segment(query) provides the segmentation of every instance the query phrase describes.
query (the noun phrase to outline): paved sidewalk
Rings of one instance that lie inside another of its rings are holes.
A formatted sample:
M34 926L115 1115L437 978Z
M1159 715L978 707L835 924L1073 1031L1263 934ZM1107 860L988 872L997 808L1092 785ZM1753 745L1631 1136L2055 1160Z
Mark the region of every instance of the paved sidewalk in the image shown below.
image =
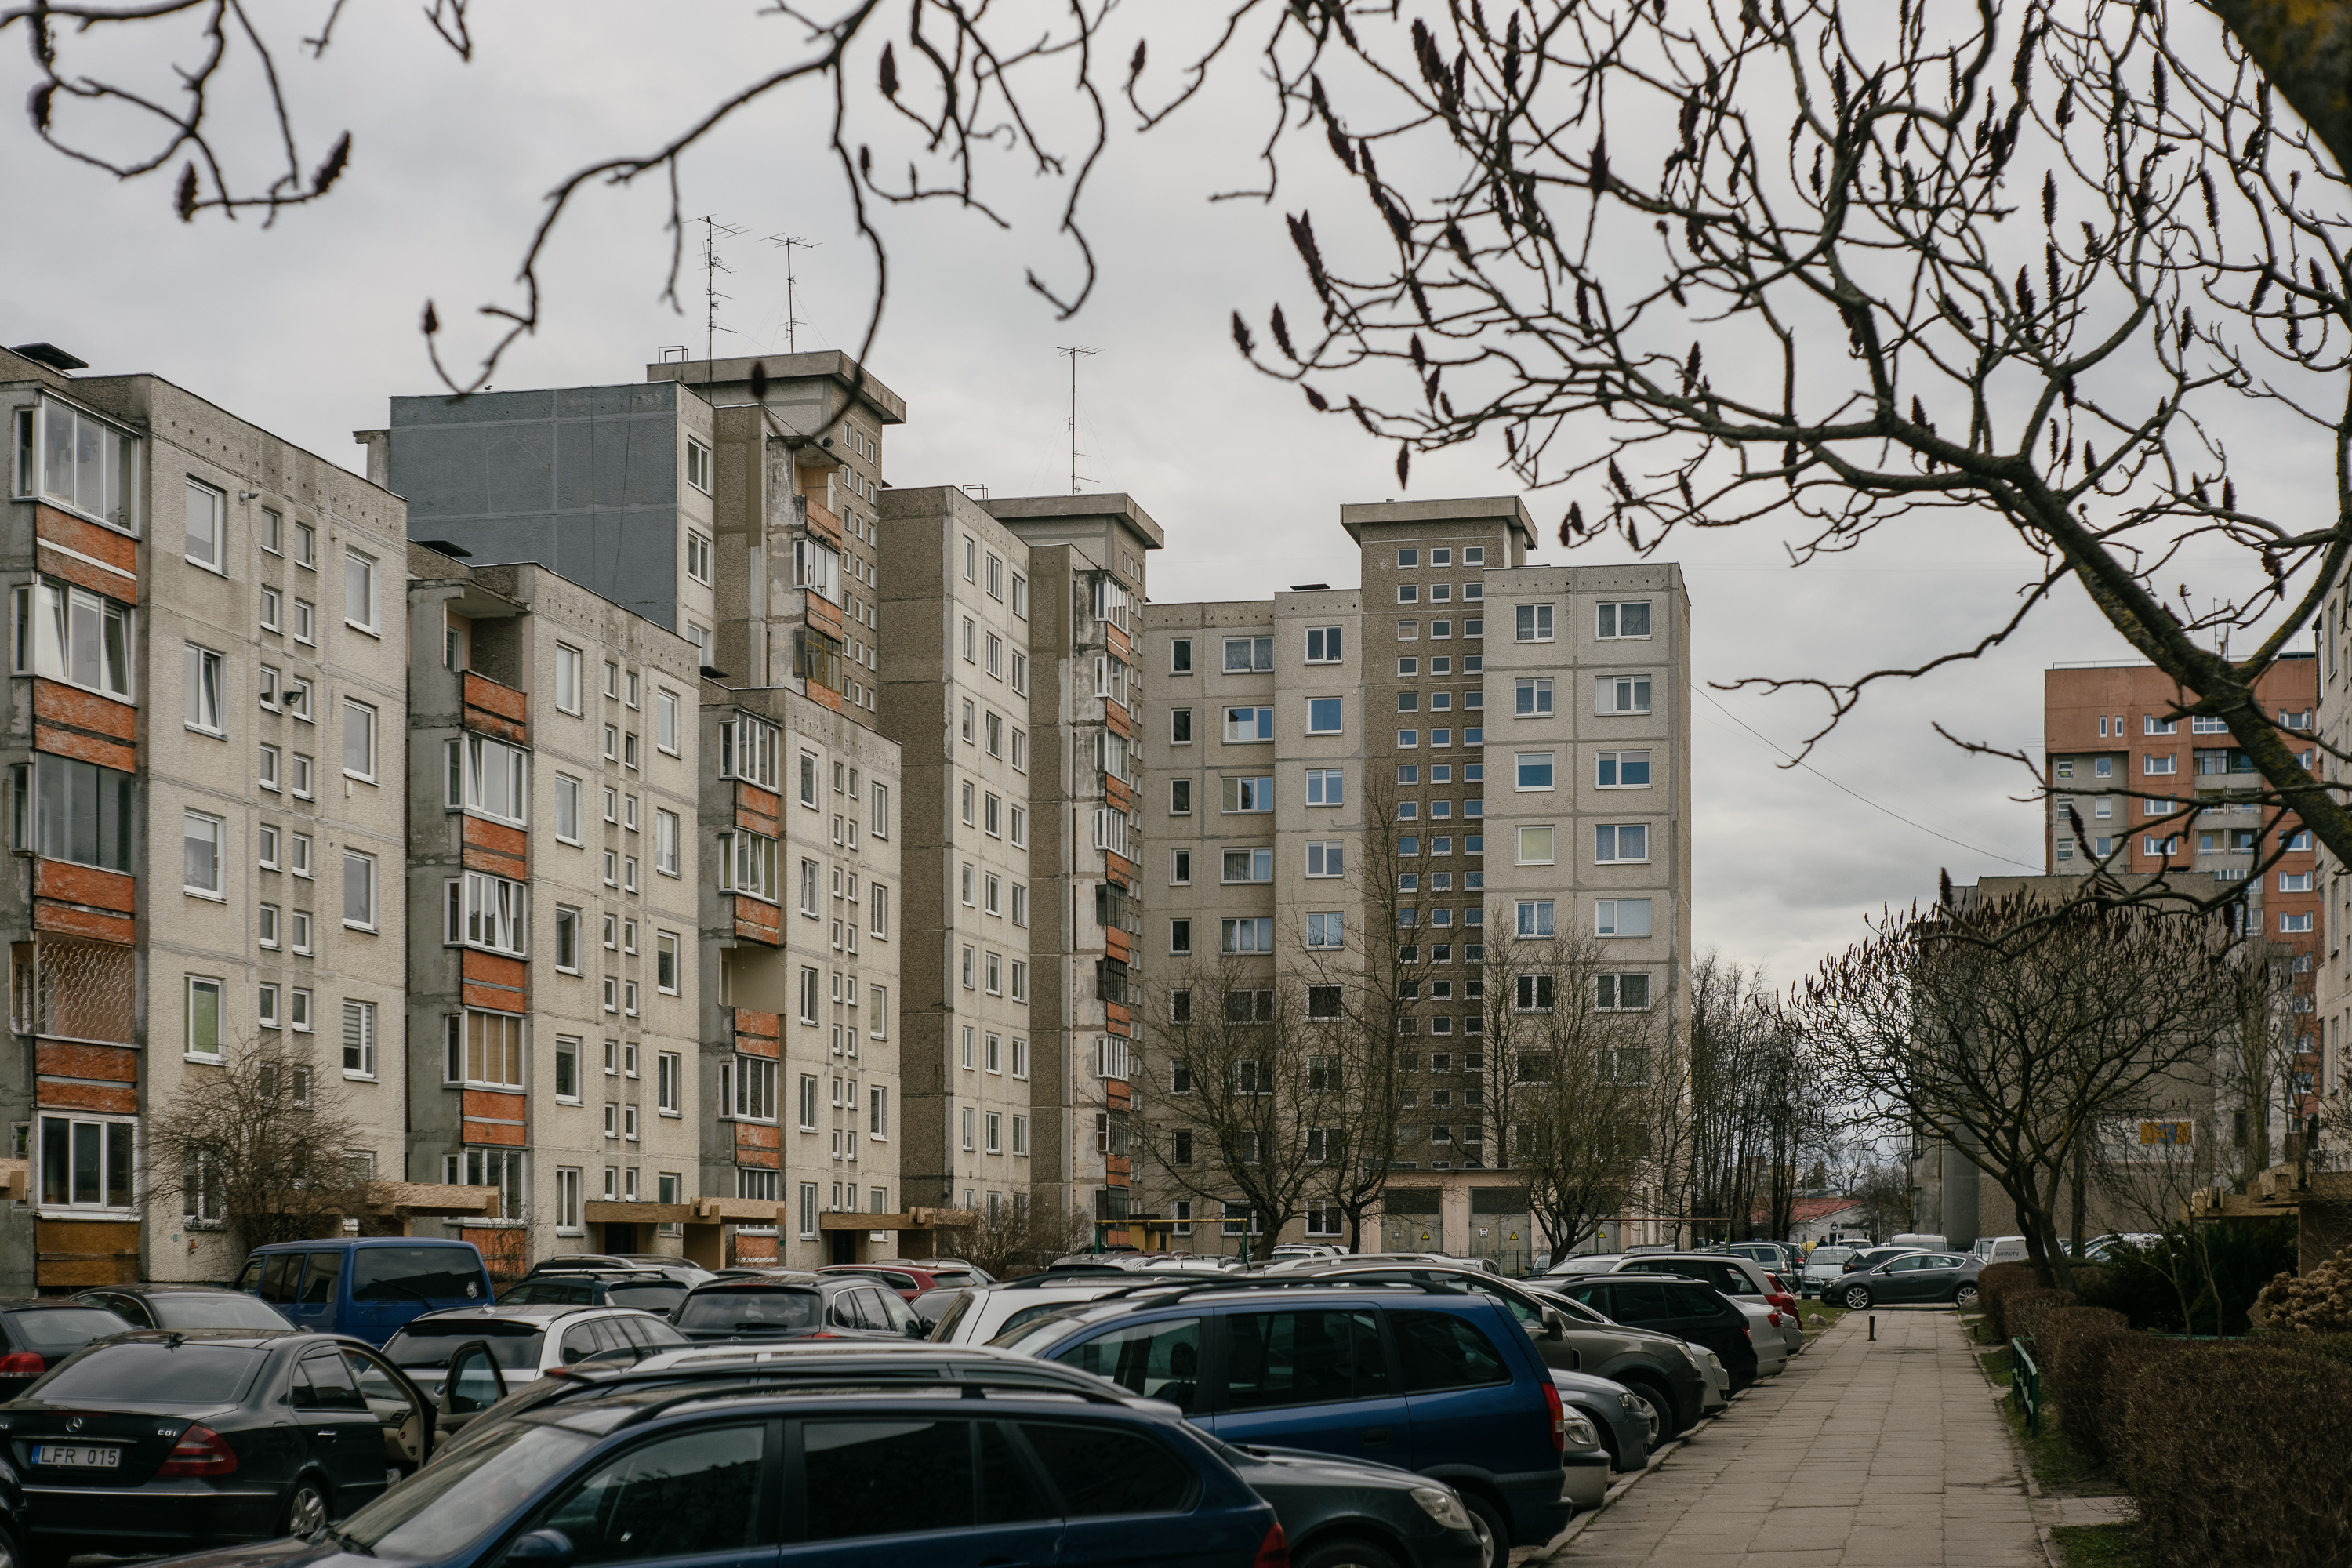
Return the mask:
M1763 1381L1554 1552L1536 1558L1546 1564L1670 1568L2045 1568L2045 1560L2009 1437L1957 1319L1946 1312L1881 1310L1875 1343L1867 1340L1867 1313L1850 1313L1777 1379Z

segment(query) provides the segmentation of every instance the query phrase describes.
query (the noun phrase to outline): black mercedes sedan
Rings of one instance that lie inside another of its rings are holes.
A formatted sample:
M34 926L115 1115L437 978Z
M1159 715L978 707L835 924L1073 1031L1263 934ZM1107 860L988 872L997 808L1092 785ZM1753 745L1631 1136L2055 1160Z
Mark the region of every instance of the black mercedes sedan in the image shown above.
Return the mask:
M309 1533L374 1499L429 1457L434 1413L430 1403L380 1352L353 1338L311 1332L146 1330L96 1343L66 1360L0 1409L0 1446L23 1481L29 1549L37 1561L94 1552L115 1555L176 1552Z
M77 1293L71 1300L80 1305L101 1308L116 1313L133 1327L174 1330L215 1329L291 1331L295 1325L275 1308L254 1295L223 1287L166 1283L142 1283L95 1288Z

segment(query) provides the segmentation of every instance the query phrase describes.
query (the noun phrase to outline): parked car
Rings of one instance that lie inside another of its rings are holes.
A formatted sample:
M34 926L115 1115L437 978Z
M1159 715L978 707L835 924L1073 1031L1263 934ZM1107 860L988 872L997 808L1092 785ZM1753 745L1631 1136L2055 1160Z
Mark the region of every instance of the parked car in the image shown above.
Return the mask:
M679 1257L653 1254L555 1254L539 1261L525 1278L574 1270L603 1272L620 1270L656 1272L688 1288L715 1277L714 1271Z
M1282 1289L1222 1281L1075 1306L999 1337L997 1346L1105 1375L1133 1392L1176 1405L1194 1422L1236 1446L1274 1445L1398 1465L1448 1483L1486 1521L1496 1543L1490 1568L1502 1568L1511 1547L1549 1541L1580 1506L1596 1506L1606 1489L1609 1458L1590 1421L1570 1412L1545 1364L1498 1300L1461 1291L1335 1287L1314 1280Z
M940 1284L965 1286L995 1283L995 1277L984 1269L963 1259L946 1258L936 1258L928 1259L887 1258L871 1260L880 1265L893 1267L911 1267L926 1270Z
M1802 1334L1792 1312L1784 1314L1778 1309L1744 1296L1726 1296L1746 1317L1751 1344L1756 1351L1759 1378L1778 1376L1785 1371L1793 1353L1789 1347L1788 1338L1792 1331L1801 1342Z
M429 1456L435 1426L431 1401L376 1348L349 1336L279 1331L139 1330L89 1346L0 1407L8 1457L24 1480L30 1547L37 1561L95 1551L116 1555L177 1551L309 1533L383 1495L390 1480L419 1468Z
M1758 1355L1745 1313L1731 1300L1704 1282L1668 1276L1635 1273L1577 1277L1560 1283L1561 1291L1615 1321L1657 1331L1706 1346L1721 1358L1728 1373L1733 1393L1751 1386L1758 1375Z
M1627 1254L1621 1252L1573 1254L1557 1260L1547 1269L1544 1277L1550 1279L1612 1272Z
M1765 1342L1777 1335L1785 1354L1793 1355L1803 1350L1802 1328L1797 1318L1798 1300L1779 1278L1756 1261L1742 1255L1694 1253L1629 1254L1611 1272L1640 1272L1677 1275L1700 1280L1744 1305L1759 1305L1775 1309L1777 1315L1759 1314L1758 1339L1759 1355L1765 1351Z
M407 1237L359 1237L266 1245L250 1254L235 1285L276 1308L297 1328L347 1334L380 1346L404 1324L423 1312L449 1308L488 1305L496 1299L492 1284L478 1250L465 1241Z
M1874 1268L1893 1258L1914 1254L1920 1249L1888 1246L1866 1249L1856 1253L1843 1263L1841 1278Z
M75 1303L112 1311L133 1328L276 1330L291 1332L293 1325L278 1310L242 1291L214 1286L166 1283L138 1283L86 1289L70 1298Z
M131 1331L135 1325L106 1308L54 1298L0 1299L0 1399L13 1397L47 1372L90 1342Z
M908 1302L941 1282L930 1271L912 1266L854 1263L826 1266L815 1271L824 1275L854 1275L871 1279L898 1293L901 1300Z
M575 1405L620 1397L641 1399L664 1387L734 1394L744 1388L822 1389L830 1384L953 1391L966 1397L995 1397L999 1389L1098 1402L1108 1397L1139 1410L1167 1414L1169 1408L1076 1368L981 1347L802 1341L781 1346L723 1345L673 1352L621 1371L595 1370L511 1398L489 1419L512 1419L537 1410L551 1417ZM1409 1471L1300 1450L1228 1445L1193 1430L1275 1509L1295 1563L1307 1568L1377 1563L1401 1568L1483 1568L1488 1558L1479 1519L1462 1507L1458 1494Z
M1375 1259L1340 1259L1310 1277L1354 1285L1403 1285L1470 1290L1495 1298L1509 1310L1555 1373L1599 1377L1622 1387L1654 1412L1658 1426L1670 1435L1687 1429L1704 1412L1706 1388L1704 1372L1680 1342L1594 1321L1525 1285L1449 1264L1384 1265ZM1613 1440L1609 1445L1618 1469L1633 1469L1631 1452ZM1654 1432L1643 1447L1657 1441Z
M1728 1402L1731 1380L1719 1356L1706 1347L1672 1334L1621 1324L1545 1282L1537 1281L1528 1287L1542 1300L1565 1311L1580 1338L1575 1342L1590 1342L1594 1330L1601 1329L1618 1339L1647 1345L1670 1363L1677 1357L1696 1379L1696 1402L1678 1396L1674 1413L1660 1408L1665 1433L1678 1436L1705 1415L1724 1407ZM1629 1367L1620 1375L1631 1387L1641 1388L1641 1369ZM1676 1372L1675 1387L1679 1392L1690 1386L1687 1378Z
M1285 1544L1273 1506L1247 1489L1220 1451L1174 1415L1105 1388L1089 1395L1020 1379L961 1379L961 1398L941 1400L939 1377L903 1390L876 1387L869 1357L769 1390L727 1383L563 1380L559 1405L477 1425L421 1474L315 1542L301 1559L326 1568L373 1568L387 1561L441 1568L614 1563L655 1554L731 1568L898 1568L898 1564L1109 1563L1131 1561L1142 1541L1154 1561L1192 1568L1281 1560ZM238 1568L289 1557L282 1550L199 1558L188 1568Z
M1802 1266L1803 1255L1793 1244L1767 1241L1727 1243L1720 1250L1748 1258L1793 1286Z
M1987 1264L1998 1262L2026 1261L2029 1256L2026 1238L2020 1235L1979 1237L1970 1251Z
M694 1289L677 1308L673 1320L681 1333L697 1342L799 1336L908 1339L927 1337L929 1328L896 1292L864 1276L824 1274L801 1278L720 1279Z
M536 1270L513 1285L499 1298L499 1305L588 1305L625 1307L666 1316L676 1310L692 1286L663 1270L625 1265L614 1268L572 1268L543 1272Z
M455 1431L502 1394L560 1369L593 1362L630 1363L654 1352L690 1342L659 1315L635 1309L552 1303L501 1303L496 1306L440 1311L413 1319L386 1343L384 1354L437 1404L442 1426Z
M920 1295L908 1304L912 1311L929 1326L925 1338L929 1338L929 1332L970 1291L971 1287L938 1287Z
M2137 1233L2116 1234L2111 1233L2089 1242L2084 1248L2084 1262L2107 1262L2120 1248L2147 1249L2164 1240L2158 1233Z
M1933 1252L1944 1252L1951 1250L1948 1239L1945 1235L1929 1233L1898 1233L1888 1237L1885 1245Z
M1973 1309L1979 1299L1978 1278L1985 1263L1970 1255L1951 1253L1906 1253L1888 1259L1873 1268L1845 1275L1840 1283L1829 1289L1832 1301L1855 1310L1887 1303L1950 1301L1964 1309Z
M1807 1257L1801 1272L1802 1292L1809 1295L1821 1295L1825 1287L1842 1279L1847 1260L1858 1255L1860 1249L1842 1246L1823 1245L1815 1247Z
M929 1337L937 1342L967 1345L986 1344L1008 1331L1078 1303L1099 1300L1114 1293L1181 1285L1186 1271L1146 1271L1139 1276L1121 1269L1100 1274L1046 1272L971 1289L933 1325ZM1192 1269L1191 1278L1209 1279L1224 1278L1222 1274Z

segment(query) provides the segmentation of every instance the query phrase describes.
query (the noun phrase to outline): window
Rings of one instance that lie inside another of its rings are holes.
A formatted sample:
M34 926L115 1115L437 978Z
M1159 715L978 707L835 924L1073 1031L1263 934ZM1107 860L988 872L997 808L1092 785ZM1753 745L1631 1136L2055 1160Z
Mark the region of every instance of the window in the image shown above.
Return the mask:
M1553 712L1552 693L1552 680L1549 678L1517 678L1515 682L1515 714L1520 717L1548 716Z
M1516 753L1516 788L1522 791L1552 789L1554 783L1554 752L1544 752Z
M1307 792L1306 802L1309 806L1337 806L1344 804L1344 770L1335 769L1307 769L1306 776Z
M184 814L184 885L186 891L217 897L223 893L222 876L223 819L205 814L190 811Z
M445 939L449 943L476 946L520 956L526 952L528 893L523 883L479 872L467 872L446 884L447 903ZM579 967L576 948L577 910L558 910L558 967ZM567 962L562 949L567 915L575 932L574 951Z
M1547 1013L1552 1011L1555 1001L1555 980L1551 974L1520 974L1515 977L1514 1010L1517 1011Z
M81 411L45 397L37 408L18 411L18 481L24 490L125 531L136 532L138 438Z
M877 1140L886 1140L888 1135L888 1090L886 1086L871 1085L868 1089L868 1137Z
M1543 865L1555 863L1554 829L1550 826L1522 826L1517 828L1516 864Z
M185 484L186 501L185 553L187 561L219 574L223 569L225 522L226 498L223 491L191 479Z
M343 858L343 922L346 926L373 931L376 921L376 891L375 881L377 864L375 855L346 848Z
M771 902L779 902L777 840L763 835L739 832L719 835L720 890L740 892ZM813 887L804 889L803 912L814 913ZM814 862L806 862L804 868L813 870Z
M1397 589L1397 603L1402 604L1415 604L1420 602L1420 588L1418 584L1408 584L1400 585Z
M377 564L373 557L346 547L344 560L344 611L347 624L373 634L378 626L377 585Z
M1273 638L1230 637L1223 640L1223 669L1230 673L1270 672L1273 668ZM1189 668L1189 643L1185 643L1187 662Z
M1601 714L1648 714L1651 710L1651 678L1647 676L1596 677L1596 712Z
M1312 878L1337 878L1345 875L1345 841L1309 841L1307 845L1307 876Z
M1553 606L1549 604L1522 604L1515 606L1516 640L1522 642L1546 642L1553 640Z
M1273 708L1229 707L1224 710L1224 741L1229 743L1248 743L1259 742L1271 742L1274 738L1274 711Z
M2307 870L2296 872L2282 871L2279 875L2279 891L2286 893L2310 893L2313 889L2313 872Z
M1651 634L1651 605L1645 601L1604 603L1597 606L1598 616L1597 637L1603 640L1649 637Z
M376 710L371 706L346 698L343 704L343 771L346 776L373 783L375 777Z
M374 1078L376 1070L376 1004L367 1001L347 1000L343 1003L341 1060L343 1073L349 1077Z
M1225 883L1268 882L1272 880L1273 852L1271 848L1226 849L1223 854L1223 869L1221 880Z
M1307 947L1312 950L1338 950L1345 947L1344 913L1335 912L1309 912L1307 917Z
M687 574L692 581L707 584L711 582L711 540L697 531L688 530L687 534Z
M666 689L658 689L656 694L656 748L667 754L677 755L679 752L679 700L677 694Z
M1221 811L1225 814L1265 813L1274 810L1273 781L1270 776L1255 777L1225 777L1221 780L1222 791Z
M1306 662L1315 664L1342 662L1342 628L1338 626L1307 628L1306 636Z
M1599 862L1643 861L1648 860L1647 826L1639 824L1601 824L1596 826L1595 860Z
M1519 938L1549 938L1555 934L1553 901L1549 900L1517 901L1515 913L1515 935Z
M128 1209L134 1204L135 1121L48 1114L39 1117L37 1157L41 1174L40 1203L43 1206ZM215 1188L215 1180L199 1180L190 1204L207 1201Z
M311 841L310 834L291 833L289 837L289 854L288 869L295 876L307 878L311 875L310 858Z
M1651 933L1651 900L1647 899L1597 900L1593 934L1603 937L1648 937Z
M190 728L217 735L222 733L222 658L218 653L190 644L185 648L186 724Z
M52 753L35 752L29 763L14 768L14 844L45 858L122 872L131 872L135 822L132 774Z
M1169 951L1171 955L1189 955L1192 952L1192 922L1190 919L1171 919L1169 923Z
M1651 752L1647 750L1634 751L1606 751L1597 753L1596 785L1601 788L1646 788L1651 783Z
M1308 719L1307 731L1310 735L1339 734L1342 728L1342 699L1334 698L1310 698L1307 702Z
M777 726L740 714L719 723L719 775L739 778L772 789L775 788L781 732Z
M888 788L886 784L875 784L872 787L872 802L869 830L875 837L888 838Z
M1596 977L1596 1005L1602 1010L1642 1010L1649 1006L1649 976L1642 973L1602 973Z
M131 700L132 634L133 610L63 581L43 577L15 593L15 668L20 673L43 675L111 697Z
M191 974L185 977L185 1052L194 1057L218 1058L225 1027L222 1013L223 984L219 979Z
M2314 930L2314 916L2309 912L2297 913L2282 913L2279 918L2279 930L2283 934L2309 933Z
M1273 951L1273 921L1269 917L1220 920L1220 952L1226 954L1269 953Z
M259 591L259 624L262 629L269 631L281 630L281 596L278 588L265 587Z
M447 742L447 805L470 810L520 826L526 821L528 752L484 736L469 734Z

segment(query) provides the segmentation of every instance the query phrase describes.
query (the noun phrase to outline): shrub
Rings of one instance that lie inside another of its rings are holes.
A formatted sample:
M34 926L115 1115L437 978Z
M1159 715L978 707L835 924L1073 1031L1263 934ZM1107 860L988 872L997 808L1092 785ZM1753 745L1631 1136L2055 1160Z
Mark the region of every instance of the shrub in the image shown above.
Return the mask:
M2264 1224L2222 1223L2171 1233L2146 1248L2117 1248L2095 1279L2086 1269L2076 1285L2085 1302L2124 1311L2136 1328L2204 1335L2245 1333L2250 1323L2249 1311L2260 1293L2294 1262L2297 1247L2296 1221L2292 1216Z
M2352 1369L2276 1349L2189 1346L2141 1368L2127 1380L2117 1469L2140 1510L2153 1559L2176 1568L2330 1568L2352 1556Z
M2007 1327L2003 1310L2003 1300L2011 1291L2036 1289L2032 1265L2020 1262L2008 1262L1990 1265L1981 1270L1979 1278L1979 1303L1996 1339L2004 1341L2014 1336Z
M2322 1333L2352 1332L2352 1248L2345 1249L2315 1267L2305 1276L2281 1271L2257 1296L2248 1316L2254 1325L2269 1330Z
M2076 1347L2074 1365L2068 1373L2077 1393L2069 1413L2062 1416L2068 1436L2095 1458L2114 1464L2121 1452L2126 1408L2135 1381L2152 1366L2187 1352L2188 1343L2134 1332L2118 1335L2091 1337Z
M2077 1306L2055 1306L2041 1309L2032 1350L2041 1372L2044 1401L2056 1406L2061 1427L2078 1441L2095 1418L2093 1409L2100 1373L2091 1369L2095 1343L2130 1332L2124 1315L2106 1309Z
M2039 1318L2043 1311L2055 1307L2072 1308L2079 1305L2079 1299L2071 1291L2049 1289L2029 1289L2010 1292L2004 1299L2003 1316L2010 1337L2037 1337Z

